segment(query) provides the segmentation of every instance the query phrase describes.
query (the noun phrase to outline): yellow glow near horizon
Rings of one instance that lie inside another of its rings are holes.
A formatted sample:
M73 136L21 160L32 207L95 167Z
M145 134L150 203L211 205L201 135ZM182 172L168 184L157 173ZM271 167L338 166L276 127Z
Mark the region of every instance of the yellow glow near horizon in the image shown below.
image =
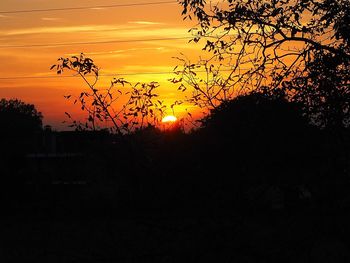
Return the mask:
M163 124L164 123L172 123L177 121L177 118L175 116L171 115L168 115L166 116L162 119Z

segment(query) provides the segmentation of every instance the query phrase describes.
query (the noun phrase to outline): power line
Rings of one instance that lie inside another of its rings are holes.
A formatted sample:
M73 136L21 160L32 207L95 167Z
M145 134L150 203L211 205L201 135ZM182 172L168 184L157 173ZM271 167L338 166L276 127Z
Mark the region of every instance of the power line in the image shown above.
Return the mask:
M87 42L81 42L65 43L61 43L41 44L37 44L17 45L0 45L0 48L26 48L47 47L55 47L62 46L83 45L91 45L102 44L117 43L121 43L142 42L156 41L175 40L190 39L194 37L170 37L166 38L161 38L141 39L120 40L95 41Z
M20 10L0 11L0 14L5 14L26 13L42 12L61 11L66 11L94 9L103 8L113 8L124 7L141 6L154 5L173 4L178 3L175 1L163 1L159 2L155 2L135 3L123 4L103 5L88 6L78 7L69 7L57 8L37 9Z

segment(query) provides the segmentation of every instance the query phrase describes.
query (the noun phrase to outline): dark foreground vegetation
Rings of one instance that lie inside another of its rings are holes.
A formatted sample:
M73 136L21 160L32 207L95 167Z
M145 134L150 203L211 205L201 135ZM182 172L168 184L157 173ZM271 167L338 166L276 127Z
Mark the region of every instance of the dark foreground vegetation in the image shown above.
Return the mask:
M151 126L121 138L106 131L55 132L47 127L43 130L34 129L42 123L34 122L18 129L2 129L1 142L1 258L6 262L348 262L350 241L350 214L348 129L331 130L315 128L299 112L295 105L283 99L260 93L251 93L223 104L202 120L201 129L186 134L180 129L161 131ZM41 120L40 114L32 110L31 119ZM13 114L12 119L24 120Z
M178 58L181 65L173 70L176 77L170 80L180 92L191 91L186 102L210 111L197 130L186 134L179 128L163 132L145 122L163 114L165 107L155 93L158 82L130 84L123 79L113 79L110 88L98 89L99 67L83 55L60 59L51 67L59 74L69 70L82 78L87 87L77 98L67 95L88 114L86 126L73 122L80 132L54 132L47 127L42 131L42 116L32 106L16 101L0 100L1 218L1 262L272 262L350 262L349 128L350 120L350 10L349 1L335 0L277 0L267 1L255 0L225 1L179 0L184 19L194 19L197 23L191 30L194 42L202 42L202 48L208 52L209 59L200 58L195 64L182 57ZM122 94L131 96L122 111L113 110L113 104ZM98 129L98 123L108 120L114 125L114 133ZM83 131L82 126L96 131ZM171 107L178 105L184 101L176 101Z

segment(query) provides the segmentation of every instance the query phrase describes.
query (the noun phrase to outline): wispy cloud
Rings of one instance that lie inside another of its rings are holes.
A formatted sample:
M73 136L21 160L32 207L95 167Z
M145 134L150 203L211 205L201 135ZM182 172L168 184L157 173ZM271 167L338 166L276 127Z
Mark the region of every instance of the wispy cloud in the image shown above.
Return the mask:
M98 36L102 38L116 38L116 37L120 39L122 38L129 39L137 38L138 39L155 38L180 37L185 37L192 36L188 33L186 28L176 27L155 28L151 30L143 28L136 28L138 27L128 30L115 31L111 31L107 33L105 32L96 32L96 36Z
M145 68L145 66L141 64L140 65L134 64L132 65L127 65L122 67L124 73L125 72L157 72L168 73L172 72L173 67L169 66L157 65L151 66L147 66L147 68Z
M158 47L154 48L132 48L126 49L114 50L98 52L89 52L83 53L86 55L111 55L115 54L128 53L136 51L151 50L162 51L166 48L162 47ZM70 53L72 54L65 54L68 56L76 56L80 54L76 54Z
M140 25L136 26L116 25L81 25L77 26L72 26L50 27L43 27L23 28L13 29L0 31L0 35L12 36L17 35L41 34L56 33L54 34L61 33L66 33L89 32L100 32L107 31L128 30L138 28L140 27Z
M127 23L132 24L147 25L164 25L164 23L159 22L143 21L130 21Z
M61 18L51 17L42 17L41 20L48 21L56 21L61 20Z
M92 10L104 10L107 8L99 7L93 7L88 9Z
M10 18L10 16L8 16L0 14L0 18Z

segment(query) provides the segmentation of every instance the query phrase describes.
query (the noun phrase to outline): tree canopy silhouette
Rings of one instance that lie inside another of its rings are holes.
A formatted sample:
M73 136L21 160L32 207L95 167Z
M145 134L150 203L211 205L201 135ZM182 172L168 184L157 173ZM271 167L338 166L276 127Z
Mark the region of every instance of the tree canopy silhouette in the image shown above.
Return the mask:
M43 116L40 111L39 113L33 104L28 104L18 99L12 99L8 100L4 98L0 100L0 113L1 133L9 135L14 134L20 133L24 135L27 133L37 132L42 130L42 122Z
M4 185L3 192L10 191L10 192L14 189L9 184L13 185L24 182L24 178L21 178L18 173L24 166L25 162L24 158L25 154L31 152L37 148L36 144L42 130L42 123L43 115L37 110L33 104L28 104L18 99L8 99L10 100L4 99L0 99L0 145L1 143L0 152L1 168L4 176L2 178Z
M232 0L219 1L191 0L180 0L183 10L184 19L196 19L198 24L191 29L194 43L205 39L204 49L210 53L210 59L201 59L197 62L193 63L187 59L180 58L183 67L174 71L179 77L176 81L181 82L181 90L191 87L194 91L190 100L197 105L211 109L219 105L224 101L244 92L266 86L272 89L281 88L286 90L290 100L297 101L302 104L304 111L313 123L323 127L346 126L348 122L349 87L350 51L349 35L350 29L350 1L334 0L324 0L320 1L306 0L275 0L271 1L249 0L240 1ZM203 72L204 76L198 76L199 71Z
M316 126L339 132L345 127L349 127L350 119L350 93L349 64L345 65L340 57L330 54L325 54L321 52L316 54L314 60L308 64L308 71L306 75L296 77L292 80L283 82L283 89L287 91L291 100L299 104L303 110L305 114L309 116L311 120Z
M197 134L199 139L203 164L207 166L206 170L219 176L226 182L233 181L235 185L240 185L239 181L246 181L249 185L263 182L278 185L294 185L301 184L316 162L313 155L317 145L317 140L314 131L295 103L290 102L281 96L258 92L253 92L246 95L242 95L223 103L211 111L211 113L201 121L202 125Z

